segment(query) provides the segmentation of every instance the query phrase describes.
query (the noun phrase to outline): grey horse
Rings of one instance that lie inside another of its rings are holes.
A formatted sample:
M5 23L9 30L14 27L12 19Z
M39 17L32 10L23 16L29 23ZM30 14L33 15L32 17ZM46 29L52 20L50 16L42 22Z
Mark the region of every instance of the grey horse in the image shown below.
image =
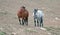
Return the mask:
M35 26L38 26L43 27L43 12L42 11L38 9L34 9L33 14L34 18L34 22Z

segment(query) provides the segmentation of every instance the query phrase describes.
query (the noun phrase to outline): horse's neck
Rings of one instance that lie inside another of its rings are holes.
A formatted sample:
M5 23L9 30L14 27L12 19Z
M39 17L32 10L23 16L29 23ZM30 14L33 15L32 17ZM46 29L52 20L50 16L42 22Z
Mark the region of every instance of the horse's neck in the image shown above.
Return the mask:
M43 12L39 10L40 11L37 11L36 15L41 17L42 15L43 17Z
M34 11L34 14L36 14L36 11Z

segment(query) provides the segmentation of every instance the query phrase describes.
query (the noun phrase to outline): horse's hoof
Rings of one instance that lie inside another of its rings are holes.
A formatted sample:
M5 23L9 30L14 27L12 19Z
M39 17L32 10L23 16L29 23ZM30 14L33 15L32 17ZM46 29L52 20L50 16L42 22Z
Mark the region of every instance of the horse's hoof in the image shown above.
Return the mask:
M27 24L26 26L28 26Z
M23 23L22 25L24 25Z
M36 27L36 26L35 25L35 27Z
M28 25L27 23L26 25Z
M36 28L36 25L35 26Z
M21 23L20 24L21 26Z

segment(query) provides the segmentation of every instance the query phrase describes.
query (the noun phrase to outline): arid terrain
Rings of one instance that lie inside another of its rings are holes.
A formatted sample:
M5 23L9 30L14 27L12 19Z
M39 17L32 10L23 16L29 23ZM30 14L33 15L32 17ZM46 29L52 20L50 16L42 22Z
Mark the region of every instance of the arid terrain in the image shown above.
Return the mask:
M60 0L0 0L0 33L1 31L0 35L4 34L5 35L14 35L12 34L17 35L60 35ZM32 18L35 18L31 15L33 14L33 10L34 8L38 8L43 10L44 16L44 28L47 30L43 30L39 28L41 27L35 27L34 25L34 21L33 23L34 19ZM17 14L17 12L20 8L22 6L24 5L29 12L28 26L24 25L25 26L20 25L16 14Z

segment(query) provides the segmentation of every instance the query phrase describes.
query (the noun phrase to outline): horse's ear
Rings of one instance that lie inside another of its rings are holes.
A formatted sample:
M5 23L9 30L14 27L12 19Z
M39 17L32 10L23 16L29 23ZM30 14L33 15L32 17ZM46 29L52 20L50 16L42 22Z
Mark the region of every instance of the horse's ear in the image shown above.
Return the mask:
M33 10L36 11L36 9Z

